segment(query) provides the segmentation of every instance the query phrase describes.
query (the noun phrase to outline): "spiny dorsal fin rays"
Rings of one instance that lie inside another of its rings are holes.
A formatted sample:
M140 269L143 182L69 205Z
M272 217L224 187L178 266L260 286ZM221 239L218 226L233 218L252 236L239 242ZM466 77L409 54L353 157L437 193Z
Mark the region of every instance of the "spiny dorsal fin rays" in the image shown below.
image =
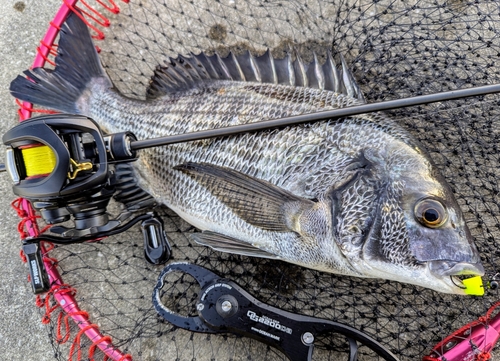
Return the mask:
M307 87L309 83L307 77L307 66L302 60L297 50L295 49L294 48L295 58L296 58L293 64L296 82L295 86L300 86Z
M325 77L325 89L334 91L334 92L338 93L342 92L341 82L341 78L339 72L339 70L336 65L330 50L328 50L326 60L323 66L323 73Z
M342 80L348 96L352 97L361 101L364 103L365 101L364 97L347 65L345 59L341 53L340 56L342 67Z
M364 98L360 90L347 66L344 58L340 55L341 66L337 67L330 51L327 52L326 61L321 65L315 52L313 54L314 60L310 63L305 63L296 49L293 49L295 61L289 53L282 59L274 59L269 49L263 55L255 57L248 51L244 54L237 56L231 51L227 57L222 58L216 53L209 57L203 52L197 55L181 56L175 59L171 58L165 66L158 66L147 90L147 98L152 99L168 93L187 89L194 86L198 82L213 79L279 84L314 88L342 93L359 100L365 102Z
M218 53L216 53L208 58L211 62L217 74L219 79L233 80L232 79L232 78L228 68L222 60Z
M312 63L309 64L306 75L309 81L309 87L315 88L323 90L325 89L325 84L323 70L319 63L315 52L313 52L313 59Z
M190 73L186 69L181 62L180 58L175 59L170 57L170 64L167 63L167 71L171 73L177 80L179 85L180 83L183 88L189 88L194 82L192 77Z
M146 92L147 99L152 99L162 95L168 92L174 92L179 89L179 85L175 77L174 77L167 71L165 67L158 65L155 70Z
M208 74L202 65L199 63L195 57L188 57L180 55L178 58L180 64L191 76L194 81L197 81L208 78Z
M258 67L260 71L261 77L261 82L266 83L278 84L278 79L275 66L275 62L271 53L269 49L261 56L255 58Z
M204 68L207 73L209 74L209 78L212 79L217 79L219 78L217 72L214 67L211 61L204 52L201 52L201 53L197 55L193 55Z
M287 54L283 59L274 59L276 72L279 85L280 84L284 84L294 86L295 84L295 75L291 55L288 51Z
M246 80L252 82L257 82L262 83L262 78L260 74L259 68L256 61L254 56L253 56L248 49L244 54L235 57L240 65L240 69L242 70L245 75Z
M246 81L246 78L242 70L238 61L233 52L230 52L228 56L224 58L220 58L226 67L226 68L229 73L232 80L239 81Z

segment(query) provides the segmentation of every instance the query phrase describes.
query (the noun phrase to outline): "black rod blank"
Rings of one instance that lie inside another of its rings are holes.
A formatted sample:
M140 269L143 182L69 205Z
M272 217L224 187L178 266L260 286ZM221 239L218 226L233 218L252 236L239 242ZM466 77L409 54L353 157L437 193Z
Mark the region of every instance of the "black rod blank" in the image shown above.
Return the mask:
M259 131L273 128L277 128L304 123L313 122L374 112L394 109L425 104L437 102L490 94L500 92L500 84L483 86L437 93L400 99L360 105L318 112L299 115L233 126L193 132L182 134L136 141L131 142L130 146L132 150L136 150L153 147L217 137L234 135L249 132Z

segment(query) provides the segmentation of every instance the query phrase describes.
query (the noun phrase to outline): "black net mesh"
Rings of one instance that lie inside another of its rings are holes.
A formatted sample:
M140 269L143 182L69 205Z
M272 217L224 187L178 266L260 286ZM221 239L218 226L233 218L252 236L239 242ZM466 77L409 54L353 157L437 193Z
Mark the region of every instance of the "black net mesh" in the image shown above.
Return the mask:
M121 14L110 16L111 26L105 30L106 39L99 43L101 58L116 86L127 95L141 98L156 65L177 54L234 50L240 52L247 49L260 54L269 47L277 57L295 46L307 61L315 50L323 58L327 48L344 55L369 102L379 101L499 82L500 18L498 3L494 1L438 0L325 1L223 0L131 0L129 4L120 4ZM290 311L346 323L374 337L403 360L418 360L451 332L481 315L499 298L498 291L487 290L485 297L467 297L446 295L418 287L380 280L364 280L321 273L280 262L218 253L190 242L186 235L194 229L169 210L160 209L172 242L173 261L193 262L235 281L259 300ZM58 259L58 266L63 279L77 290L75 297L104 334L112 336L114 344L138 360L271 360L286 359L281 353L253 340L229 335L194 334L161 321L152 307L151 294L162 267L149 265L143 257L142 234L137 228L96 243L57 247L48 254ZM455 193L480 252L488 278L497 274L500 252L497 241L500 235L499 155L500 125L499 96L484 97L433 104L391 111L390 115L424 144ZM163 302L183 314L192 314L199 287L192 278L173 273L163 290ZM319 341L315 359L338 360L346 345L344 338L332 336ZM55 312L49 327L58 359L67 359L72 342L57 344L58 324ZM370 350L360 348L360 360L378 359ZM82 339L79 347L85 356L91 342ZM78 331L70 324L71 340Z

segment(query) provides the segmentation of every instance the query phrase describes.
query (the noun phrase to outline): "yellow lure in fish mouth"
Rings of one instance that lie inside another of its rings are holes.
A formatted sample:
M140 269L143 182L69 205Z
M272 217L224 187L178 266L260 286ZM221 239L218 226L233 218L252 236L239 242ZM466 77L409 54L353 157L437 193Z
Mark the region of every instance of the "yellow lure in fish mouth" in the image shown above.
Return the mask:
M467 278L461 281L465 287L465 290L464 290L467 295L483 296L484 294L484 287L481 276L477 276L473 277Z

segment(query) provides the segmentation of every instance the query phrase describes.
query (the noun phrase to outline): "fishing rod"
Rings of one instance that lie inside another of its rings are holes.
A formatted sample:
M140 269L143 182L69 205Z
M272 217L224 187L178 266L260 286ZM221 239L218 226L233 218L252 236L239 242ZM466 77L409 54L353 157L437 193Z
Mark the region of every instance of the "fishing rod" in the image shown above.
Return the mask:
M144 140L139 140L129 131L104 135L96 121L84 116L68 114L55 114L32 118L22 122L4 134L3 142L6 147L6 164L0 171L6 170L12 179L14 194L27 199L45 222L50 225L49 234L23 240L23 250L30 261L32 286L35 293L43 293L48 287L44 277L33 277L44 274L39 242L48 239L53 243L66 244L83 242L104 237L124 231L137 222L141 222L144 238L144 253L147 260L154 264L164 263L169 259L171 249L160 218L153 212L141 214L155 205L155 199L139 186L131 163L138 158L137 150L146 148L283 127L380 111L500 92L500 84L491 85L348 107L240 125ZM106 212L111 197L123 204L125 210L115 219ZM73 221L73 227L66 224L69 220Z
M136 150L179 143L218 137L235 135L239 134L289 126L357 115L420 105L444 101L454 100L469 97L479 96L496 93L500 93L500 84L489 85L458 90L449 91L405 98L374 103L358 105L342 108L298 115L251 123L188 133L143 140L132 141L129 148Z

